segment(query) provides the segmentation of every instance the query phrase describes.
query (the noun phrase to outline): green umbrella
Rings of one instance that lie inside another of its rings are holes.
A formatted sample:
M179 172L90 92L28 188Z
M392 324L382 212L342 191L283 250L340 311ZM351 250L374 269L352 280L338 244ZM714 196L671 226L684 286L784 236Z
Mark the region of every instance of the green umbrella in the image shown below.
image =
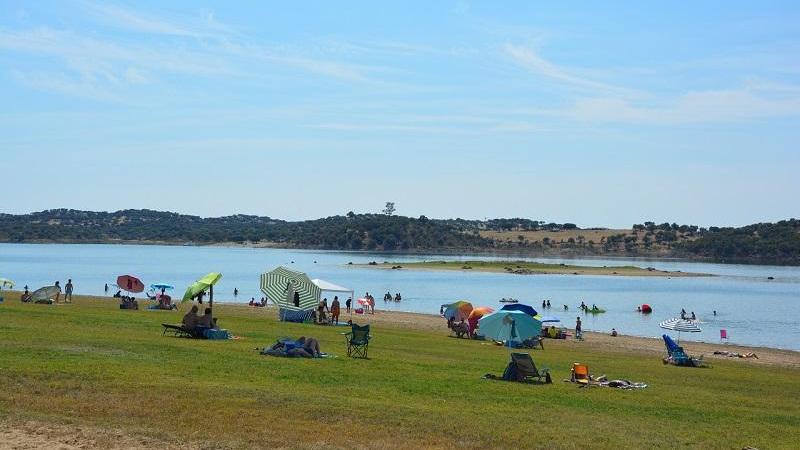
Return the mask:
M188 301L207 291L209 292L209 309L213 308L213 285L217 283L222 277L222 273L211 272L201 278L188 287L183 297L182 301Z
M13 288L15 284L15 282L11 280L4 278L0 278L0 288Z

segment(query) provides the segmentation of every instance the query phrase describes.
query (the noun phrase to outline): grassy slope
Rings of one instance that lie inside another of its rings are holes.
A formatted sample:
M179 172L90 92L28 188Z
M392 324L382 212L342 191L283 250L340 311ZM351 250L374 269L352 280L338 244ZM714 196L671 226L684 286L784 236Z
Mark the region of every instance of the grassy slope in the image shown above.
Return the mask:
M514 261L427 261L423 262L383 263L377 267L386 267L401 266L405 269L467 270L487 272L510 273L519 270L526 270L536 274L567 274L600 275L641 276L702 276L706 275L686 272L672 272L657 270L650 271L644 268L633 266L619 266L597 267L561 264L551 264L534 262Z
M217 307L221 323L244 339L232 341L199 341L161 336L159 322L178 322L179 313L117 310L114 302L80 298L72 306L21 305L12 294L0 308L0 418L47 420L120 429L174 441L191 441L214 447L283 446L293 448L392 448L429 447L505 448L522 447L571 448L644 448L655 447L740 448L746 444L762 448L793 448L800 439L800 372L787 368L754 366L738 361L717 361L713 369L692 369L663 366L658 359L618 353L591 353L549 341L546 351L533 351L537 363L555 369L555 384L543 386L480 380L485 372L500 373L508 357L504 349L474 341L446 338L446 334L384 327L375 330L369 361L346 358L340 328L276 323L270 311L228 306ZM324 349L340 357L327 360L282 359L260 356L252 349L271 342L279 335L318 336ZM650 383L644 391L626 392L609 389L580 389L561 381L573 360L589 363L595 373Z

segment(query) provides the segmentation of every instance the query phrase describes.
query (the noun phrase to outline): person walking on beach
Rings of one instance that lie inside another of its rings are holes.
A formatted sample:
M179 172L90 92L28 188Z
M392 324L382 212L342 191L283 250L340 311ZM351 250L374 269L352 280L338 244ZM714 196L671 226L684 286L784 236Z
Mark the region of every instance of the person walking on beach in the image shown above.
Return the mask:
M575 335L576 339L581 340L582 340L582 324L581 319L582 318L578 317L576 318Z
M338 296L335 296L331 304L330 310L331 314L331 321L337 325L338 325L338 323L340 312L340 303L338 299Z
M65 302L70 302L70 304L72 300L73 286L71 279L67 279L69 280L65 286Z
M61 291L60 281L55 281L55 282L54 286L56 287L58 291L56 294L56 300L55 298L56 303L58 303L60 299Z
M352 298L350 297L349 296L345 303L346 307L346 312L349 314L351 311Z

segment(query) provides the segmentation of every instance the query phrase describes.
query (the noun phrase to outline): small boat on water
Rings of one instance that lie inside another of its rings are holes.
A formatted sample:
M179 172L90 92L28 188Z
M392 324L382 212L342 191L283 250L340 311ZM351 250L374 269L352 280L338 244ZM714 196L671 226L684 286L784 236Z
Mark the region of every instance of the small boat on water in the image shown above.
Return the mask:
M518 303L519 301L519 300L511 298L502 298L502 299L498 301L501 303Z

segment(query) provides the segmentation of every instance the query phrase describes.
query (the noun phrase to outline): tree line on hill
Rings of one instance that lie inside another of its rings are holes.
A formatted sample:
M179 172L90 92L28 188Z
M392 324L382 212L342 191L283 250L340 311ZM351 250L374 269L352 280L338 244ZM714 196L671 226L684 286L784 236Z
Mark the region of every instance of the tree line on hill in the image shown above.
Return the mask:
M580 235L556 242L557 232L579 230L576 224L547 222L520 218L483 220L415 218L393 215L394 209L392 204L383 214L348 214L303 221L289 221L250 215L239 215L211 218L149 210L124 210L113 212L96 212L65 209L56 209L20 215L0 214L0 242L157 242L207 244L224 242L247 243L266 243L284 247L344 250L407 251L511 251L533 254L554 254L544 250L567 251L571 254L597 254L635 256L666 256L696 258L732 262L764 262L787 264L800 264L800 221L793 219L772 223L760 223L737 228L708 227L648 222L633 225L630 232L606 235L595 243ZM527 231L552 231L554 238L545 237L541 241L529 242L520 234L519 240L501 240L482 235L484 231L510 232Z

